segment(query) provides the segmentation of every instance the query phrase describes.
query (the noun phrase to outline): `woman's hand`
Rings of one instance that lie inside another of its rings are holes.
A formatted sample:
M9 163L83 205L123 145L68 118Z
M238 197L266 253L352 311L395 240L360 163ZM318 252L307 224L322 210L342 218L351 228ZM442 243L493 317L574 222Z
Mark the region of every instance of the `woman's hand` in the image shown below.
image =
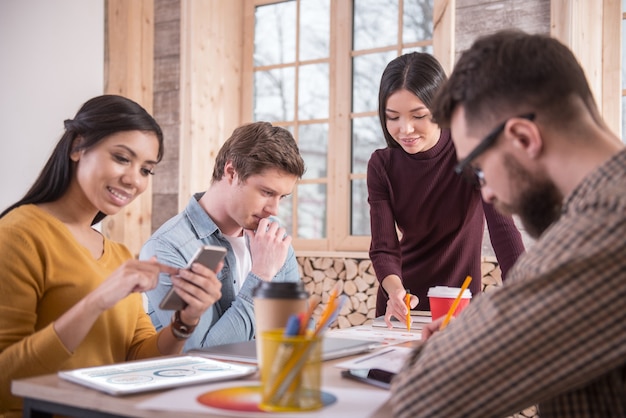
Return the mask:
M96 289L87 296L90 303L97 307L103 312L112 307L118 302L133 292L144 292L152 289L157 286L159 273L163 272L173 275L177 274L179 270L176 268L161 264L157 262L154 256L151 260L142 261L133 259L125 262L119 267Z
M414 295L410 295L410 308L406 307L405 297L407 292L404 288L400 287L387 294L389 295L385 315L385 321L389 329L392 328L391 320L391 316L395 317L406 325L408 324L406 318L411 308L416 307L419 301L418 297Z
M60 339L67 349L72 352L78 347L100 315L133 292L142 292L152 289L157 285L159 272L163 272L175 275L179 269L158 263L155 258L147 261L131 260L126 261L111 274L107 279L54 322L54 327Z

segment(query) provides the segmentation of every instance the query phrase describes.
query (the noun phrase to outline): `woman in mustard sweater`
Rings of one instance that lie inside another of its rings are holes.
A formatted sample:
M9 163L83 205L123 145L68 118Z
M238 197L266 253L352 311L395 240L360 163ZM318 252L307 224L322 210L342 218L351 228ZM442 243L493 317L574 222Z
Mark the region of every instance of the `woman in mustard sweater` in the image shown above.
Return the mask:
M106 216L117 213L146 189L149 179L163 154L163 136L157 122L137 103L119 96L105 95L86 101L73 120L65 120L65 132L35 183L22 199L5 210L0 216L0 344L0 417L20 416L21 400L11 395L10 386L12 380L69 369L107 364L142 358L179 353L202 313L221 297L221 286L214 272L196 263L190 270L181 270L160 264L156 260L138 261L124 245L109 240L92 227ZM188 306L175 314L171 325L157 333L143 308L141 292L154 288L160 272L171 273L174 286Z

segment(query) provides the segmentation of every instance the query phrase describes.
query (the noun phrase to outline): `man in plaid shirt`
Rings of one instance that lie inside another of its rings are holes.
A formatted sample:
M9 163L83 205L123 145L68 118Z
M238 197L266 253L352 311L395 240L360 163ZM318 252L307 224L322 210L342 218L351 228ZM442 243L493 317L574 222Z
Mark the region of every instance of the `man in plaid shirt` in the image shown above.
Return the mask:
M436 321L423 334L424 343L417 347L401 373L393 381L390 400L378 410L377 416L420 417L505 417L537 403L541 417L626 417L626 152L623 142L603 123L583 71L572 53L554 38L515 31L504 31L478 39L460 58L449 80L438 94L432 114L441 127L450 127L460 162L456 170L482 189L483 198L503 212L517 214L536 241L510 271L506 284L495 292L478 295L464 312L439 333Z

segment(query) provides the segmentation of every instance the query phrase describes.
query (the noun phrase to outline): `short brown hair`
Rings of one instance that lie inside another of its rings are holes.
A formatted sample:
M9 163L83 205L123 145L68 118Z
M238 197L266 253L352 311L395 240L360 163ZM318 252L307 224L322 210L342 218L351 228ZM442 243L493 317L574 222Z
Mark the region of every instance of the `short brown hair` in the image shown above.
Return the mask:
M564 124L576 119L577 108L574 102L579 98L598 124L602 124L594 99L583 70L571 51L557 40L544 35L529 34L515 30L506 30L479 38L460 58L448 80L436 95L432 112L435 120L441 127L449 127L452 114L459 104L465 108L466 122L491 122L522 113L535 112L549 123Z
M223 177L225 164L231 161L241 181L245 181L248 177L261 173L267 169L275 168L301 178L305 170L304 162L301 156L297 145L291 133L285 128L274 126L267 122L255 122L240 126L234 130L231 136L222 146L217 156L211 181L218 181Z

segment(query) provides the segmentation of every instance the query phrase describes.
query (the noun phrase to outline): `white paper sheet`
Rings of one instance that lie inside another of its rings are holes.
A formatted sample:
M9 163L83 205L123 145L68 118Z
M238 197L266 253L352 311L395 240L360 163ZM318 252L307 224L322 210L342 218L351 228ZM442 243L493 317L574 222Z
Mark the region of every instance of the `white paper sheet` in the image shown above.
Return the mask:
M392 346L379 349L377 351L335 364L334 367L346 369L372 369L372 368L385 370L394 373L398 373L401 369L412 350L410 347L402 347Z
M206 406L198 402L197 398L204 393L218 388L237 387L248 385L253 386L255 382L247 381L243 382L232 382L183 388L166 392L149 399L136 405L137 409L202 413L207 414L216 414L216 416L255 418L267 418L271 416L278 416L282 418L326 418L330 417L353 418L363 418L368 416L387 400L390 392L378 388L361 385L357 387L322 387L323 391L328 392L338 398L337 402L315 411L308 412L271 414L264 412L245 412L233 411Z

